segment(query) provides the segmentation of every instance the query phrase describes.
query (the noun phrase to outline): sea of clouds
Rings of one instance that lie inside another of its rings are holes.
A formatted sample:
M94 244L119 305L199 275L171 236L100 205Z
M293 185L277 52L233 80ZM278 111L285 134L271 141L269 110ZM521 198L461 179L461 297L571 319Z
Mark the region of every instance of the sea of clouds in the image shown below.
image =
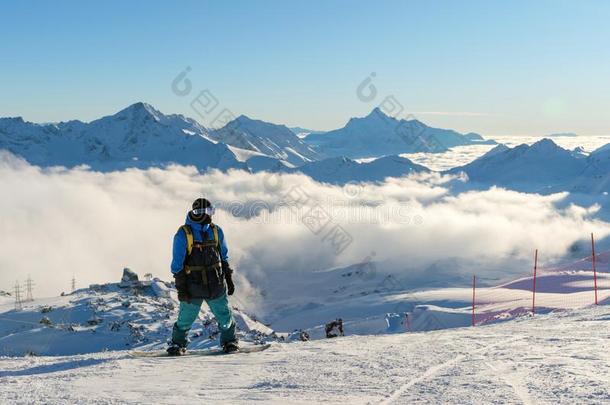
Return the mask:
M241 171L199 173L195 168L179 166L105 173L93 172L83 168L38 168L3 151L0 155L0 183L3 187L0 202L0 290L11 290L16 281L22 282L30 275L36 284L36 296L55 295L69 290L72 277L76 278L78 287L119 280L124 267L130 267L141 275L149 273L169 281L172 240L194 199L202 195L219 207L213 221L223 228L229 245L231 262L236 270L239 300L253 305L262 298L256 293L260 285L269 286L276 275L320 270L350 265L374 258L380 270L410 277L416 288L420 279L452 282L475 273L483 277L500 278L529 271L533 248L541 249L547 261L561 257L593 231L601 238L610 234L610 224L595 218L600 205L579 206L565 203L567 193L544 196L493 188L482 191L452 192L452 185L464 179L429 174L388 180L381 184L333 186L316 182L303 175L251 174Z
M417 163L437 171L444 171L456 167L466 165L495 147L497 145L475 145L456 146L447 151L442 153L410 153L401 155ZM547 137L563 148L570 150L577 148L581 148L587 153L592 152L598 148L610 143L610 136L605 136L549 136ZM522 144L526 144L530 145L542 139L540 136L503 136L488 137L511 148Z

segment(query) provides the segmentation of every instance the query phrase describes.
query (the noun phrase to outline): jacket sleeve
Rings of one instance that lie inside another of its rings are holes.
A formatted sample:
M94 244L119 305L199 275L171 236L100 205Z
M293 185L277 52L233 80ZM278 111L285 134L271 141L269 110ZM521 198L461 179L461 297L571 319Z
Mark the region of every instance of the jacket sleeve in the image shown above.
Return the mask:
M175 235L173 241L173 250L171 266L171 273L175 274L183 270L183 267L186 254L186 236L183 230L179 229Z
M220 247L220 252L222 261L228 262L229 260L228 253L228 249L224 235L224 233L221 228L217 226L218 228L218 232Z

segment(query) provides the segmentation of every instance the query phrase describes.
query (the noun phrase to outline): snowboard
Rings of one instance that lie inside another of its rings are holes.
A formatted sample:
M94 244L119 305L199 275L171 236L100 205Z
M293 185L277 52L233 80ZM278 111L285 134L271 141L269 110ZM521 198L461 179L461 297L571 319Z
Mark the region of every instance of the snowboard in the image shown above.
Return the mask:
M251 353L264 351L269 348L272 344L264 344L260 345L256 345L240 347L237 351L226 353L220 347L208 349L199 349L189 350L184 354L180 356L170 356L165 350L147 351L132 351L128 353L132 357L159 357L178 358L188 356L198 356L221 355L231 355L243 353Z

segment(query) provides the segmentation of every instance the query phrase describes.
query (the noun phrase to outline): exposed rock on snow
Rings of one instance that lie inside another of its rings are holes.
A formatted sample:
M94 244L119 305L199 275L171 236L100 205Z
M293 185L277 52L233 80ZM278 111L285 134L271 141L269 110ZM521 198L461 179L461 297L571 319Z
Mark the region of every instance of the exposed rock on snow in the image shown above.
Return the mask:
M135 272L126 271L124 275L129 284L129 288L124 288L124 279L120 283L100 284L59 297L35 300L24 304L23 311L14 311L12 300L5 304L0 301L0 355L22 355L28 353L40 355L62 355L99 352L106 350L121 350L139 347L146 349L160 349L165 347L177 314L176 292L170 284L158 279L151 281L136 281ZM218 327L212 315L204 303L199 319L194 324L191 336L193 348L203 348L217 345ZM234 310L239 338L245 342L273 340L275 335L271 329L239 310ZM40 312L45 314L41 321Z
M43 316L39 322L39 323L44 325L47 326L52 326L52 322L51 321L47 316Z
M170 296L170 290L166 284L166 283L156 278L152 282L151 286L152 290L157 297L164 298L169 298Z
M136 285L139 283L138 275L132 270L128 268L124 268L123 270L123 274L121 280L120 286L123 287L128 287Z

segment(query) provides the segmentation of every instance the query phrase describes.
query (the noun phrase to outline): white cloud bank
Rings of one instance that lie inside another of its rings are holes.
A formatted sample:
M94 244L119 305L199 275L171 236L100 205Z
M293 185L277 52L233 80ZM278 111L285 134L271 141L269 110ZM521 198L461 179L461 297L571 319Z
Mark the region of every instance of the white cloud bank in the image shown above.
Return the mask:
M174 166L166 169L130 170L103 174L80 169L41 169L4 153L0 157L0 236L0 290L11 290L16 280L23 282L29 273L36 283L36 296L57 294L68 290L72 276L76 277L78 286L119 280L123 266L168 279L172 237L182 223L193 199L204 195L220 207L215 219L227 236L232 263L236 270L256 284L278 272L308 271L358 263L372 254L386 270L428 279L459 272L496 274L503 271L526 271L521 266L530 261L533 249L539 247L547 259L564 254L575 241L595 231L600 237L610 234L610 224L592 219L598 207L580 207L572 205L558 210L555 204L565 198L564 194L542 196L495 189L451 195L446 186L447 178L431 175L389 180L380 185L359 186L351 184L341 187L321 184L301 175L274 176L241 172L199 174L194 168ZM327 228L315 235L301 220L301 215L313 207L319 207L333 219ZM334 224L341 225L354 240L338 255L325 235ZM285 205L296 191L310 197L300 210ZM252 300L253 295L245 279L238 280L242 300ZM451 267L451 261L475 263L473 268Z

